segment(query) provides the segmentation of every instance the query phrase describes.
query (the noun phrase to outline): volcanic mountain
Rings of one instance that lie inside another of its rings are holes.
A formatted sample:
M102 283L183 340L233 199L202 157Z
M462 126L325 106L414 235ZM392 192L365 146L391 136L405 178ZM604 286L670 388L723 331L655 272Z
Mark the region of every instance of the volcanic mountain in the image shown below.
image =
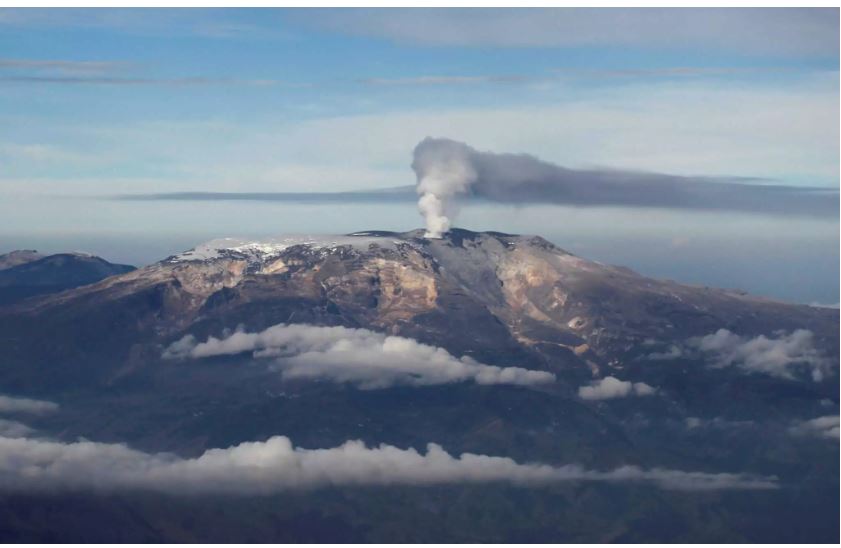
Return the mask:
M773 478L782 487L770 495L720 494L697 498L647 491L623 491L623 511L613 507L616 492L602 486L510 493L502 488L475 488L485 512L509 514L518 525L488 521L468 534L461 529L473 505L457 488L401 492L409 513L392 516L390 492L341 491L342 500L365 500L364 504L330 505L321 494L296 499L302 506L263 518L299 522L304 511L317 531L326 520L354 539L426 538L416 529L429 518L443 528L432 539L670 540L708 538L764 540L784 538L784 529L759 517L791 510L821 538L837 537L838 431L810 430L809 421L838 414L838 310L778 302L737 292L650 279L629 270L580 258L539 237L453 229L440 239L424 238L422 229L403 233L368 231L339 236L288 236L259 240L217 239L151 265L56 294L32 298L0 308L0 330L6 339L0 376L4 391L58 401L63 412L38 418L32 425L63 439L84 438L124 442L146 451L169 451L184 456L283 433L307 447L332 447L350 439L418 448L433 440L450 451L500 455L526 462L577 462L597 469L619 465L750 472ZM166 540L173 518L133 504L131 509ZM644 514L683 525L674 529L643 521L627 508L646 507ZM325 537L271 534L260 521L261 539L308 539ZM205 540L200 522L214 513L210 509L183 538ZM716 527L696 516L716 510ZM596 527L575 528L585 514ZM453 506L445 519L436 500ZM17 509L6 507L7 515L22 519ZM401 523L389 535L388 520Z
M628 357L668 350L676 343L722 329L750 337L800 329L812 331L829 356L837 353L838 311L783 303L736 292L649 279L626 268L605 265L575 256L540 237L454 229L442 239L425 239L421 230L402 233L371 231L339 236L289 236L260 241L217 239L149 266L65 293L26 302L6 313L17 323L33 322L59 333L71 331L84 340L108 330L108 355L125 360L149 344L161 344L189 333L199 336L216 335L239 326L254 332L282 322L367 328L435 344L460 355L467 352L513 360L526 353L548 370L586 371L588 375L603 376L627 366ZM49 343L42 349L52 359L69 357L64 349L50 355ZM97 351L97 345L85 349L85 354Z

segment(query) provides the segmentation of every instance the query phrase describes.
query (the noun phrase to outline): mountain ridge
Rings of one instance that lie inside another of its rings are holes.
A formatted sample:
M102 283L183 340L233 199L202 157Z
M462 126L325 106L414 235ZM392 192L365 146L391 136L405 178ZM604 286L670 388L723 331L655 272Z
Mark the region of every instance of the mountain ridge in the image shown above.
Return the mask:
M0 256L0 306L10 304L32 297L51 294L97 282L105 278L135 270L134 266L111 263L100 257L84 253L72 252L43 255L33 250L17 250Z

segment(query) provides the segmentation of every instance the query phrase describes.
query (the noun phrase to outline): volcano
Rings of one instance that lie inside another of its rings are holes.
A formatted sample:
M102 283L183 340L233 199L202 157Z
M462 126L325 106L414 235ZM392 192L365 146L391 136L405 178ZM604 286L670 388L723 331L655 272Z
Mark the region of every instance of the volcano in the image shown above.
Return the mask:
M348 440L416 449L434 441L451 454L495 455L526 463L575 464L598 471L627 467L757 475L772 480L770 490L685 492L631 484L394 486L340 486L241 498L237 510L220 515L225 502L212 496L198 503L167 494L86 493L4 496L0 520L20 527L59 504L76 523L53 523L43 532L86 541L84 507L112 517L126 539L147 540L234 538L246 515L258 540L430 540L665 541L715 539L763 541L805 537L767 516L794 515L814 539L838 539L838 431L817 426L838 414L839 310L785 303L732 291L646 278L628 269L580 258L540 237L453 229L439 239L424 238L424 229L407 232L368 231L336 236L285 235L258 241L229 238L214 240L150 265L54 294L37 296L0 307L0 326L5 340L0 379L5 392L57 402L61 411L31 418L27 426L63 443L81 439L128 444L139 451L193 458L208 450L285 435L307 448L337 447ZM97 528L97 541L118 538L116 528ZM715 511L715 527L704 517Z

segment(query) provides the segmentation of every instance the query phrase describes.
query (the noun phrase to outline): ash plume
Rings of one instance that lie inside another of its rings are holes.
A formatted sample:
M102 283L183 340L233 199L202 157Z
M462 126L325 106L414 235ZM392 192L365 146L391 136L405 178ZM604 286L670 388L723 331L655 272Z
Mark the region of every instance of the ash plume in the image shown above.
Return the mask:
M439 238L451 228L459 199L476 199L509 204L561 204L577 206L644 207L704 210L724 210L777 215L838 216L838 191L830 188L774 185L758 179L715 177L692 177L613 169L572 169L553 164L527 154L494 153L479 151L464 143L448 139L427 137L415 147L412 167L417 176L416 191L419 196L418 206L426 221L427 237Z

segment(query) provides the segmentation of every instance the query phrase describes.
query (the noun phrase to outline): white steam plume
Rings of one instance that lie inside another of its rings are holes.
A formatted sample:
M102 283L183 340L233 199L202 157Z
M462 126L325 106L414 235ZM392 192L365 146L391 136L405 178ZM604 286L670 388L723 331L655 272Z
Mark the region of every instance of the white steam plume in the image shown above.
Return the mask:
M472 164L472 155L475 151L465 144L443 139L426 138L415 147L412 167L417 176L418 207L426 222L426 238L440 238L452 227L452 219L456 212L455 198L468 192L471 186L477 179L477 173Z

